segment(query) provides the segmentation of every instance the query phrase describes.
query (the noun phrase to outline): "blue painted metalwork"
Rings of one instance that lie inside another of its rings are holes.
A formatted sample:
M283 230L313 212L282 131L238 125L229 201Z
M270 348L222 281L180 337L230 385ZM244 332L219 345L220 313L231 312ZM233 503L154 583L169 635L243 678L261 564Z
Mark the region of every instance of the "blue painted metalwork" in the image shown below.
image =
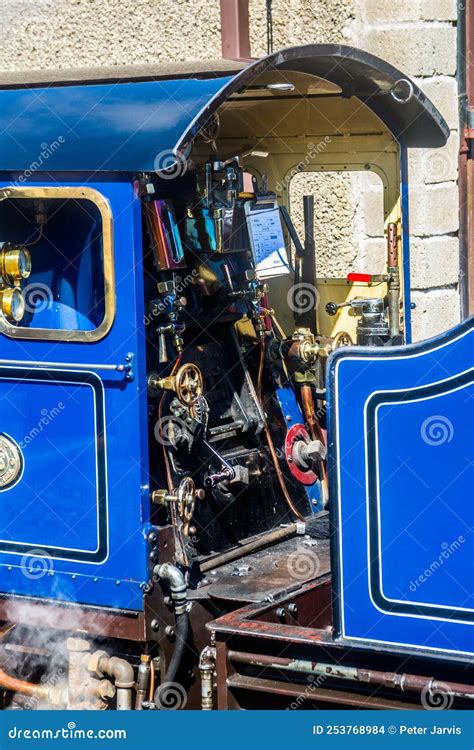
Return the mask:
M140 203L133 190L132 176L138 172L160 170L172 164L178 147L185 152L198 131L213 111L270 67L315 73L346 86L347 74L338 59L357 65L357 77L350 76L350 93L368 101L397 134L408 128L412 146L429 136L431 145L442 145L447 135L444 121L416 87L411 101L398 105L389 92L401 74L383 62L349 47L323 45L291 50L254 63L236 76L98 84L3 90L0 95L0 186L84 186L95 188L109 203L113 216L117 314L108 336L94 343L16 340L1 336L0 358L22 364L0 365L0 412L2 429L20 447L24 463L19 483L0 492L0 592L135 610L143 609L141 586L147 578L146 534L150 515L148 451L142 248ZM332 373L340 362L342 377L354 387L355 402L346 410L346 394L331 394L332 404L338 402L343 421L339 443L343 450L343 471L342 503L355 502L353 519L349 512L341 542L349 567L363 566L365 504L357 481L364 483L363 460L353 435L364 436L360 414L361 400L370 390L372 380L361 373L370 358L374 383L396 388L404 376L399 366L382 370L399 351L361 353L362 362L341 350L332 360ZM91 265L98 256L92 252L83 269L69 269L79 293L74 305L68 303L67 284L61 279L60 302L39 312L29 324L46 328L59 325L84 330L96 327L104 310L94 310L89 282L97 271ZM348 619L351 638L358 635L372 616L362 578L354 599L355 623ZM283 412L294 422L304 421L292 390L281 387L277 395ZM123 363L131 352L134 359L135 380L128 380L124 372L96 370L98 363ZM407 389L430 377L426 356L419 358L427 370L406 372ZM47 263L44 274L36 267L33 279L55 289L54 263ZM397 533L398 514L391 513L393 498L383 496L389 532ZM456 623L447 623L443 634L462 646L466 638ZM322 508L317 486L307 488L315 511ZM393 597L397 580L383 577L384 593ZM408 272L405 266L405 295L408 300ZM72 231L70 251L74 255L75 235ZM429 645L442 638L434 632ZM421 414L415 412L410 429ZM400 363L410 362L401 352Z
M144 335L136 321L144 321L144 303L140 204L129 181L105 179L87 182L107 199L113 215L117 310L115 321L108 336L95 343L52 342L36 340L18 341L2 336L0 355L2 360L22 360L22 366L0 366L0 421L2 428L20 446L24 459L23 475L17 484L0 492L0 590L9 593L138 610L142 608L141 585L147 578L145 533L149 515L147 419ZM135 380L129 381L124 372L94 370L98 363L124 363L128 353L134 353ZM75 186L74 180L51 181L43 174L34 185ZM36 366L35 362L57 363L57 367ZM80 362L91 366L79 369L71 364ZM9 184L5 177L0 185Z
M474 419L474 317L446 334L420 344L388 350L378 349L339 350L330 358L328 380L331 427L331 490L333 519L337 534L333 540L336 593L336 617L339 636L350 640L458 654L474 653L474 547L473 536L474 438L472 430Z
M173 163L173 151L183 133L216 93L230 81L230 76L201 80L191 79L71 86L1 91L0 124L0 164L2 169L12 171L92 171L146 171L163 169Z
M187 77L159 80L159 73L150 73L151 80L99 83L80 82L75 85L27 88L27 83L18 88L9 88L0 92L0 164L2 169L14 171L116 171L131 172L159 170L173 163L175 151L186 152L196 134L214 111L234 94L243 90L262 74L280 67L287 71L304 72L332 81L353 96L357 96L388 125L396 138L403 139L407 146L442 146L449 135L449 128L439 113L418 87L401 72L381 59L355 48L341 45L310 45L285 49L253 62L235 75L200 78Z

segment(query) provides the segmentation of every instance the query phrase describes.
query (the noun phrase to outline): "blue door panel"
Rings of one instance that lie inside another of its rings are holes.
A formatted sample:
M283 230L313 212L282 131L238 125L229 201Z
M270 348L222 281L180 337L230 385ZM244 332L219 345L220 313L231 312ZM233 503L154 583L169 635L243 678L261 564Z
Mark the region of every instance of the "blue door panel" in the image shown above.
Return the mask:
M60 376L50 371L30 371L20 368L12 369L9 378L5 374L8 368L0 367L0 424L9 426L9 435L19 446L23 455L23 471L21 479L12 487L0 491L0 549L19 548L23 553L34 545L50 552L62 548L67 536L69 548L93 553L99 549L99 524L106 527L104 500L105 487L104 480L105 460L100 442L103 438L103 394L99 379L92 375L99 387L88 382L67 382L67 372ZM82 380L92 376L78 373ZM102 558L106 555L106 544L103 544Z
M335 575L335 621L339 637L350 640L394 645L403 648L448 652L454 654L474 653L474 431L474 322L472 318L447 334L420 344L389 349L341 349L330 359L328 375L330 426L332 512L334 529L333 556Z
M146 535L149 513L145 343L137 321L144 321L141 223L139 202L129 181L119 176L86 182L105 197L110 206L113 222L117 314L109 334L96 343L62 342L0 338L0 432L15 439L23 454L23 472L17 484L0 493L0 581L0 593L77 602L85 604L139 610L143 607L142 586L147 577ZM37 174L29 186L76 186L85 184L80 176L62 176L61 181ZM128 353L133 355L133 380L126 379L125 372L102 370L97 364L125 364ZM6 175L2 187L10 181ZM46 362L55 366L40 366Z

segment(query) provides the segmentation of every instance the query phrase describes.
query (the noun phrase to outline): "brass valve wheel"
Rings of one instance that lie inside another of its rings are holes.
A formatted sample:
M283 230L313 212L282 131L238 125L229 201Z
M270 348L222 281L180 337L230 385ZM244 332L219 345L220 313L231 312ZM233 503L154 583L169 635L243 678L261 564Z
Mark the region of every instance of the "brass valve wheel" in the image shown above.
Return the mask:
M195 500L195 495L196 493L194 481L191 477L186 477L179 484L177 492L177 496L178 506L185 508L193 505Z
M171 493L163 489L152 492L152 503L165 506L169 503L176 503L178 513L183 525L183 532L186 537L189 532L189 526L194 510L197 497L201 495L203 491L197 491L192 477L184 477L177 488Z
M163 378L159 378L156 373L149 373L147 382L149 395L153 395L160 390L169 390L175 392L177 397L182 404L187 407L191 407L195 405L202 396L204 387L202 374L198 366L192 363L188 363L183 365L177 370L176 374Z
M188 363L179 368L175 376L175 387L174 389L179 400L185 406L190 407L194 405L203 394L203 377L199 367L192 363Z

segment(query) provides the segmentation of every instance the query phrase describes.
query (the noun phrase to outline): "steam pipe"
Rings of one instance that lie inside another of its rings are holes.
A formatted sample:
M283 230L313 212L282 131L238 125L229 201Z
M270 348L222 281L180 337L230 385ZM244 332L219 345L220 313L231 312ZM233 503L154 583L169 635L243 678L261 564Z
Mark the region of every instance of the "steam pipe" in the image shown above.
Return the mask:
M176 621L175 626L176 644L166 673L163 681L163 685L174 682L183 656L189 632L189 623L187 607L187 586L184 575L177 567L169 563L164 563L155 566L153 572L155 576L168 582L170 588L171 598L174 605L175 617ZM162 701L162 696L160 696L160 685L155 692L154 700L158 706Z
M132 689L135 685L134 670L132 666L128 661L115 656L111 657L104 651L96 651L90 658L88 665L89 671L95 673L97 677L102 678L104 674L114 679L117 696L117 710L132 710Z
M68 651L69 660L68 679L68 706L75 709L79 703L83 700L84 686L84 671L87 667L88 661L90 658L90 642L84 638L76 637L69 637L66 643Z
M10 676L2 670L0 668L0 687L13 693L18 693L35 698L42 701L49 701L49 687L42 685L37 685Z
M142 706L143 702L147 697L148 688L150 680L151 668L150 666L151 658L148 654L142 654L140 660L140 664L138 668L137 687L135 705L135 710L142 710Z
M427 690L434 692L448 692L454 696L465 698L474 699L474 686L460 683L440 682L431 677L402 673L396 673L350 667L346 667L339 664L332 664L313 662L282 657L232 651L228 653L229 660L235 663L247 664L261 668L270 668L291 671L306 674L314 674L328 678L347 680L355 682L381 686L397 689L403 692L420 692Z

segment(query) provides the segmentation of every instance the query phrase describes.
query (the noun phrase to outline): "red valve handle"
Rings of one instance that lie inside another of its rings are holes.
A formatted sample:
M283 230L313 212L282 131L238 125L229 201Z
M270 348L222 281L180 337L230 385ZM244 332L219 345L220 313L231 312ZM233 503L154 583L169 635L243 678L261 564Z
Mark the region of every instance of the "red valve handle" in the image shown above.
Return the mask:
M349 273L346 278L347 278L347 281L352 282L358 282L371 283L372 281L372 275L370 274L358 273Z

